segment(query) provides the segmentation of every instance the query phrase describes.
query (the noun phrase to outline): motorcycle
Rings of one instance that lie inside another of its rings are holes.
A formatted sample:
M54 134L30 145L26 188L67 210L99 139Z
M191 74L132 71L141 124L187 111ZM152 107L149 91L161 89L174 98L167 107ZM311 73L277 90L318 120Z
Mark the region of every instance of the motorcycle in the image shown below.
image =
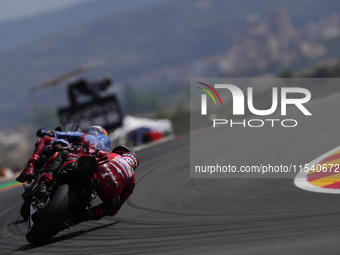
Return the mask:
M90 154L89 143L82 145L82 153L76 161L71 163L59 170L56 176L56 181L48 189L41 199L34 196L29 200L30 208L28 218L28 229L26 235L27 241L36 246L40 246L49 242L52 237L62 230L74 225L71 220L72 216L75 215L90 206L91 201L95 198L95 189L99 183L98 179L93 178L94 173L98 170L98 164L95 159L98 149Z
M22 194L22 196L23 198L29 194L35 186L37 182L37 181L40 177L42 172L43 172L43 168L39 168L39 169L33 178L29 181L24 184L23 183L24 191ZM28 219L30 207L30 202L24 200L24 201L20 209L20 213L23 219L27 221Z
M40 158L38 169L35 174L30 180L23 184L24 190L22 194L23 198L32 191L32 190L35 186L41 175L44 171L44 167L43 166L51 155L47 152L46 152L41 155L41 160ZM72 122L62 127L58 127L53 130L58 131L69 132L76 131L80 131L80 127L78 123ZM29 201L24 201L20 209L20 213L23 219L27 221L29 215L30 205Z

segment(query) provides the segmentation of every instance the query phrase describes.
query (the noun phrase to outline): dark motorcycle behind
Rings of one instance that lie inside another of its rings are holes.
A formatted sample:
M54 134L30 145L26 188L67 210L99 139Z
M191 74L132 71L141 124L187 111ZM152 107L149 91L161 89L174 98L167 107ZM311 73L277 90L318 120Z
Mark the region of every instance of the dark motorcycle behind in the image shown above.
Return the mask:
M24 197L32 191L32 190L35 186L37 181L40 177L41 175L44 171L44 164L48 159L51 155L51 154L45 151L41 156L38 166L38 170L32 178L24 184L23 183L24 191L21 197ZM81 131L78 123L72 122L62 127L58 127L53 130L57 131L69 132L76 131ZM24 200L24 201L20 209L20 213L23 219L27 221L28 219L29 214L30 210L30 202Z
M37 172L37 174L29 181L24 184L24 191L22 195L22 197L24 197L31 192L37 181L40 177L40 176L43 171L44 170L40 168ZM27 221L28 219L29 214L30 210L30 201L25 201L25 199L20 209L20 213L23 219Z
M43 245L49 242L53 236L57 234L60 231L74 225L71 220L72 216L83 210L90 205L94 191L99 182L97 179L93 178L94 173L98 170L98 164L95 159L97 151L91 154L89 152L89 144L84 144L82 149L83 153L76 161L68 165L57 173L56 181L47 191L44 196L40 199L33 196L29 202L30 204L30 210L28 220L28 230L26 236L27 241L34 245L39 246Z

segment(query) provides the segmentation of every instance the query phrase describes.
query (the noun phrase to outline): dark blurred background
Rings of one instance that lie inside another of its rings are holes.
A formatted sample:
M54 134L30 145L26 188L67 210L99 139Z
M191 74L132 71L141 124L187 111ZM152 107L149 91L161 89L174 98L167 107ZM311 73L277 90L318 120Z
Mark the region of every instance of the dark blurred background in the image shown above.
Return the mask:
M54 7L56 0L50 1L51 7L25 15L25 9L34 8L27 2L16 1L16 5L9 5L10 0L0 0L1 12L8 13L8 17L0 20L1 42L0 47L0 165L11 166L22 163L17 155L27 156L33 145L35 130L40 127L53 128L59 124L55 109L66 104L66 82L54 89L47 89L35 94L41 118L37 119L34 112L29 94L29 89L93 61L103 60L106 64L83 75L89 79L96 79L110 73L114 80L113 90L118 96L124 114L142 117L171 119L175 135L189 133L189 90L190 78L205 77L340 77L340 0L248 0L232 1L210 0L81 0L70 1L66 4ZM38 4L40 0L30 1L31 5Z

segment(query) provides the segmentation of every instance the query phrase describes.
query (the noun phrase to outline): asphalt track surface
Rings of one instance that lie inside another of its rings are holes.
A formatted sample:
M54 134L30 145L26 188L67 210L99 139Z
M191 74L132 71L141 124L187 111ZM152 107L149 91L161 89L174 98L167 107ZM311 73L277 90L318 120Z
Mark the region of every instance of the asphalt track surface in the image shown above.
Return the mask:
M188 136L139 151L141 165L137 172L137 185L134 192L117 216L104 218L100 221L87 222L60 233L47 245L36 248L25 241L26 224L18 213L22 202L20 195L23 188L17 187L0 192L0 254L194 254L340 254L340 195L309 192L295 187L293 178L277 179L189 179L189 140ZM267 141L261 143L251 142L256 145L253 152L242 159L250 164L261 156L276 158L278 154L293 163L307 163L340 144L339 127L340 121L339 110L340 95L333 95L310 103L309 108L313 114L313 118L306 119L301 128L291 132L291 140L282 134L282 129L272 130L269 137L267 132L256 136L257 141ZM226 144L226 152L238 150L231 141L230 145Z

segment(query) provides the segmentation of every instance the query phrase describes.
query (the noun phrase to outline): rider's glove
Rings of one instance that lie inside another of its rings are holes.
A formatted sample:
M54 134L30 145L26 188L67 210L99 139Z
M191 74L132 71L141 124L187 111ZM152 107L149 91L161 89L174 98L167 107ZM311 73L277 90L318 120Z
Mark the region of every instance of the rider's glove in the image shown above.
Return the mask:
M43 137L47 131L46 129L38 129L36 133L36 136L41 137Z
M55 133L55 131L48 131L45 129L41 129L37 130L36 134L38 137L42 137L46 135L53 137L54 137Z

